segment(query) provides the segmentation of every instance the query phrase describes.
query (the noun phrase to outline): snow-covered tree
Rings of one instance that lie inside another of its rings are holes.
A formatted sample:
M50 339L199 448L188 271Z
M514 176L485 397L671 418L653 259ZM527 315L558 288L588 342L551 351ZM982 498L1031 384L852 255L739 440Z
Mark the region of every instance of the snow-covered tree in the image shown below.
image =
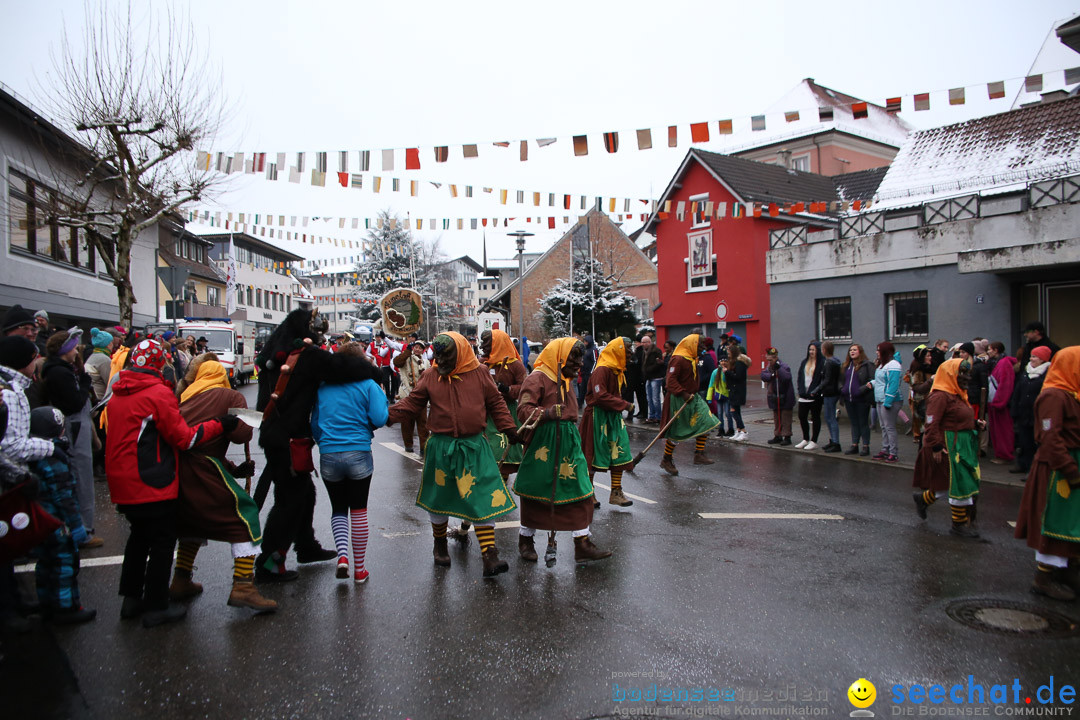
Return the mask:
M604 272L603 264L596 259L582 261L576 265L572 284L568 279L559 280L540 300L540 315L545 332L551 337L571 334L575 332L591 332L594 318L598 336L605 339L617 335L632 335L638 319L635 310L635 298L614 286L613 279ZM568 320L572 304L572 326Z

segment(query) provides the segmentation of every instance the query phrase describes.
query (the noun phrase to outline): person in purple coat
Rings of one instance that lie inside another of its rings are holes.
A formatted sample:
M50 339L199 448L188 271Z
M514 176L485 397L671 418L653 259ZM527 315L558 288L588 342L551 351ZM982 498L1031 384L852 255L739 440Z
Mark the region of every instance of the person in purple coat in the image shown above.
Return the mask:
M768 385L767 396L768 404L774 415L774 437L767 444L790 446L791 442L792 411L795 405L795 394L790 367L779 359L779 350L773 346L766 350L767 358L766 366L762 371L760 379Z

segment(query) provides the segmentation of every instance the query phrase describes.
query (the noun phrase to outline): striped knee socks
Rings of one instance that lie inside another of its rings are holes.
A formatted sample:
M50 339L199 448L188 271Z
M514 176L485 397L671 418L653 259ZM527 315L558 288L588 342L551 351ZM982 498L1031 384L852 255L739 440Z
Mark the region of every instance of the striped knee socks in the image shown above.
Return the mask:
M368 537L368 528L367 509L354 509L350 511L352 546L354 561L354 571L359 572L365 570L365 560Z
M925 490L922 496L923 500L927 506L931 505L935 503L937 499L936 493L932 490L927 489L929 490Z
M695 443L695 452L699 454L704 453L706 448L706 437L703 435L701 435L696 438Z
M479 542L482 554L495 545L494 540L494 526L490 525L479 526L478 524L475 528L475 533Z
M673 456L676 445L673 441L665 439L665 445L664 456L670 460Z
M952 522L956 525L961 525L966 523L968 516L968 506L962 506L954 505L951 506L952 514Z
M343 558L348 559L348 547L349 523L345 513L334 513L331 517L331 523L335 546L336 551L339 559Z
M244 557L238 557L234 558L234 572L233 577L234 581L251 581L254 576L254 572L255 556L248 556Z
M440 523L431 523L434 538L439 539L445 538L447 534L448 521L444 521Z
M611 487L612 492L621 491L622 487L621 479L624 471L620 469L613 469L610 471Z
M175 565L176 570L190 574L193 572L195 559L200 547L200 543L193 541L179 541Z

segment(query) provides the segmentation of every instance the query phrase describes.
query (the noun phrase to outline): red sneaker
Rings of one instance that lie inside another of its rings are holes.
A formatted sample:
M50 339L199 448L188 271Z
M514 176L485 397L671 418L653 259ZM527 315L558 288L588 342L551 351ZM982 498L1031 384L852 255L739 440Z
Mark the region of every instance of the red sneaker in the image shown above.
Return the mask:
M354 576L354 580L355 584L362 584L366 582L369 576L368 571L364 570L360 570L355 572Z
M339 556L336 567L336 577L339 579L344 579L348 578L349 572L349 559L345 556Z

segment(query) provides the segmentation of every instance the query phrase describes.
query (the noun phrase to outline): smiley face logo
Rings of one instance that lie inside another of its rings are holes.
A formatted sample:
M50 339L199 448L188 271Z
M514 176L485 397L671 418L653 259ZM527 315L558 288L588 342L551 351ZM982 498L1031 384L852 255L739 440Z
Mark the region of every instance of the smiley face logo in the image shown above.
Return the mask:
M850 702L854 707L862 709L866 708L873 704L876 698L876 688L872 683L864 678L860 678L849 687L847 695Z

